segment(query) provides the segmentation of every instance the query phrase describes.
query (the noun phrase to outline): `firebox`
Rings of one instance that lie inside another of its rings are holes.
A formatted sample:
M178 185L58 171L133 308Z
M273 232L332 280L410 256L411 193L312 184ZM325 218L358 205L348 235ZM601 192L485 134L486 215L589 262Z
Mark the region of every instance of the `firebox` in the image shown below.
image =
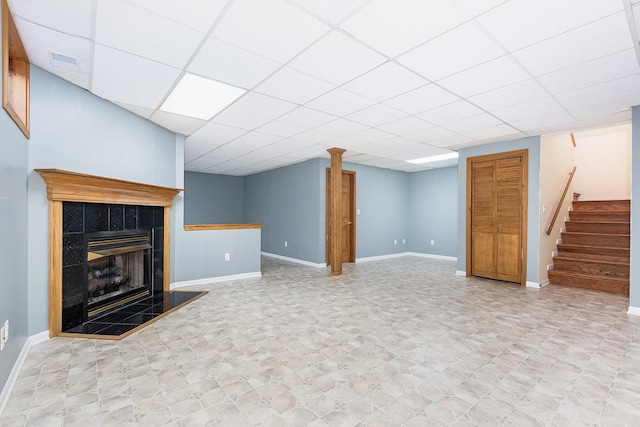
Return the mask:
M90 320L101 314L141 298L151 296L153 292L153 276L151 272L151 237L149 231L133 230L127 231L112 231L92 233L87 235L87 284L85 288L87 293L87 318Z

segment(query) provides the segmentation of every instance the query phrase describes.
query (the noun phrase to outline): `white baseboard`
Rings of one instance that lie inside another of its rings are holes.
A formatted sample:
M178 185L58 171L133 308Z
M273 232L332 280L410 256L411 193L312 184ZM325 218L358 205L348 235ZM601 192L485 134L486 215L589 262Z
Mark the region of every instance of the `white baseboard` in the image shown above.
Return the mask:
M259 278L262 276L261 272L254 272L250 273L247 273L232 275L214 277L187 281L175 282L169 285L171 290L190 286L199 285L209 284L219 282L238 280L252 278Z
M457 276L461 276L465 277L467 276L466 271L457 270L455 274Z
M375 261L389 259L401 257L408 255L408 253L404 252L403 253L399 253L391 254L376 256L357 258L356 259L356 263Z
M457 261L459 259L456 257L448 256L433 254L423 253L409 252L408 252L404 254L406 255L429 258L445 260L453 261Z
M640 316L640 307L637 307L629 306L627 314L638 316Z
M529 288L533 288L540 289L540 288L545 285L537 282L526 281L526 287Z
M298 259L265 252L261 252L262 255L269 257L283 260L316 268L325 268L327 267L326 263L315 263L308 261Z
M32 346L49 340L49 331L47 330L29 337L25 342L5 384L0 395L0 417L1 417L17 380L21 369L27 357Z

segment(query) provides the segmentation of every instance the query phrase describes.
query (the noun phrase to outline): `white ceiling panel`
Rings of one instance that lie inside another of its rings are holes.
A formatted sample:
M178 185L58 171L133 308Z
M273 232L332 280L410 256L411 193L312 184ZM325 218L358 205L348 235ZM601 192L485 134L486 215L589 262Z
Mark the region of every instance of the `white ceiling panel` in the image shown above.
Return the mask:
M238 157L246 153L247 150L239 146L232 143L227 143L227 144L217 147L202 157L208 158L211 164L217 164L221 162L230 160Z
M335 25L341 21L367 2L367 0L291 0L291 2L300 6L306 9L311 13L328 22Z
M96 43L130 52L136 55L179 68L183 67L189 59L193 51L202 41L204 34L186 26L122 0L97 0L97 13L95 35Z
M532 117L563 110L564 108L557 101L550 97L541 99L518 105L493 111L492 114L504 121L511 122L522 120L528 117Z
M253 131L246 134L226 144L237 148L241 148L247 151L252 151L269 145L275 142L282 140L283 138L278 136L266 134L265 133Z
M218 17L228 2L228 0L182 0L178 2L171 0L126 0L129 2L182 24L204 33L208 32L214 22Z
M15 23L21 38L23 45L28 52L30 62L82 88L88 89L89 83L91 60L91 44L89 40L81 37L73 36L31 23L16 17ZM60 54L77 59L78 71L53 66L51 53ZM47 45L40 42L44 39L48 40Z
M629 49L633 47L632 41L629 35L625 14L621 12L616 14L576 29L519 51L513 54L532 74L537 76L545 74L615 53Z
M528 133L531 131L548 127L552 127L561 124L570 123L575 120L571 115L564 111L557 111L550 113L546 113L536 116L527 117L521 120L511 122L510 125L519 130Z
M209 144L202 143L191 141L186 143L184 148L185 162L189 162L194 160L214 150L217 146ZM198 167L202 167L202 163L201 161Z
M110 100L148 108L156 108L180 74L180 70L168 66L100 45L96 45L94 53L94 64L91 91L97 95Z
M265 94L275 96L281 99L299 104L303 104L330 91L336 87L335 85L316 78L288 67L284 67L278 71L258 86L256 87L256 91Z
M483 25L505 46L510 50L516 50L533 44L589 23L623 9L622 2L616 1L584 0L538 0L534 1L526 0L511 0L479 17L478 21Z
M514 135L513 140L523 136L519 131L508 125L504 124L499 125L490 127L471 131L461 132L463 135L468 137L474 140L481 140L503 136L508 135Z
M439 81L438 84L464 98L489 91L528 79L529 75L514 61L507 55L480 65Z
M249 92L243 97L236 101L228 110L233 110L263 118L270 119L275 119L297 108L297 105L280 99L254 92Z
M396 135L405 135L432 127L432 124L425 122L425 121L413 116L409 116L401 119L378 126L378 128Z
M372 69L386 61L386 58L341 32L334 30L307 49L288 64L292 68L329 82L340 85Z
M9 6L14 17L24 17L28 21L59 32L70 35L77 35L88 39L91 37L92 13L92 2L84 0L59 0L55 1L27 0L8 0ZM21 39L24 35L25 34L21 34Z
M151 121L165 128L186 136L190 135L206 124L207 121L162 111L156 111L151 118Z
M468 17L465 12L457 7L453 2L446 0L416 1L412 0L397 0L393 1L379 0L373 0L351 17L339 26L340 27L390 57L394 57L464 22Z
M608 101L570 109L569 112L579 120L585 120L618 113L629 111L628 105L640 105L640 92L632 95L619 98Z
M364 144L368 144L384 140L388 140L394 137L396 135L374 128L371 128L348 136L349 140L354 144L359 145Z
M618 98L623 98L629 95L640 93L640 75L633 75L594 86L558 95L556 99L567 108L577 108L594 104L611 101Z
M433 127L422 130L407 135L405 136L416 141L428 144L432 144L436 141L442 140L456 135L456 133L444 128L438 127Z
M281 0L235 0L213 32L214 36L237 46L282 63L286 62L300 52L309 44L328 31L330 27L299 9Z
M142 107L114 101L109 100L114 104L139 116L149 119L156 110L151 108L146 108Z
M194 142L218 145L222 145L247 133L247 130L224 125L213 122L209 122L193 134L186 139L186 143Z
M303 127L288 123L285 123L278 120L274 120L264 125L257 129L257 131L268 134L282 137L287 138L296 135L305 131L307 127Z
M382 104L377 104L346 116L347 119L355 121L373 127L394 121L408 116L407 114Z
M550 94L546 91L537 83L533 80L526 80L469 98L470 102L488 111L493 111L499 109L532 101L548 97Z
M405 93L422 86L426 85L428 81L412 72L392 62L387 62L379 67L348 83L343 86L346 89L379 101L383 101L388 99Z
M370 106L377 103L373 100L340 88L337 88L307 103L306 106L331 114L338 116L344 116Z
M540 76L536 79L554 94L558 94L584 88L631 75L637 74L640 70L634 48L586 62L548 74Z
M475 116L483 113L483 110L476 106L464 100L460 100L435 108L416 115L420 118L428 122L438 125L440 125L469 117Z
M223 125L243 129L246 131L250 131L264 125L274 119L261 117L254 115L245 113L239 109L229 108L217 115L211 123Z
M466 146L464 145L470 144L474 142L473 140L469 138L459 134L455 134L447 137L440 138L429 143L430 144L438 147L454 149L457 147Z
M434 84L429 84L385 101L384 104L409 114L415 114L457 101L460 98L450 92Z
M498 45L481 29L473 22L469 22L446 33L397 58L399 62L415 70L428 79L437 80L448 76L504 55L505 51ZM451 52L464 52L464 54L451 55Z
M350 135L367 129L368 127L360 123L350 120L340 118L315 128L315 130L332 135L336 137L342 137Z
M442 125L445 128L458 133L464 134L467 132L474 131L502 124L500 120L493 116L488 114L482 114L475 116Z
M277 70L282 65L277 62L212 37L208 39L202 48L193 59L188 68L191 72L227 83L249 89L253 87Z
M301 133L294 136L296 137L290 138L302 143L307 144L318 144L327 142L336 138L335 136L324 132L319 131L316 129L311 129Z
M300 107L282 116L278 120L286 123L295 124L307 128L314 128L332 121L338 117L305 107Z
M458 0L459 3L468 10L471 14L475 15L479 15L501 4L506 2L508 0Z

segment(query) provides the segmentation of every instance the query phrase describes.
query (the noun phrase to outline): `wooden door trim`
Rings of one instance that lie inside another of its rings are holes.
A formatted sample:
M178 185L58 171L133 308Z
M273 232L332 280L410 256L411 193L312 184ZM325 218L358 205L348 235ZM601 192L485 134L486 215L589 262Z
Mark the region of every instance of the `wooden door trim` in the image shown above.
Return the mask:
M472 157L467 157L466 170L466 276L471 276L472 268L471 225L472 215L471 208L472 196L471 192L472 186L472 166L474 162L481 162L518 157L522 157L522 170L523 176L522 185L523 189L522 194L521 253L522 255L520 285L526 285L527 256L528 194L528 149L491 154Z
M350 232L350 249L349 247L350 258L348 262L355 262L356 254L356 192L356 171L342 170L343 175L345 174L353 176L350 182L351 207L352 225ZM330 215L329 197L330 175L331 168L326 168L326 193L325 197L326 203L325 226L325 260L328 267L330 264L330 252L329 237Z

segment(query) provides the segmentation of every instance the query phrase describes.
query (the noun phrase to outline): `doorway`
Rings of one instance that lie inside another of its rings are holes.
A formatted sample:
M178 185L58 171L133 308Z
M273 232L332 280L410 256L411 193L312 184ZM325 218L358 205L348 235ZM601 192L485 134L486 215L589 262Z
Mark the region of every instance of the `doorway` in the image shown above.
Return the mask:
M342 207L341 222L340 226L342 230L341 233L342 262L355 262L356 254L356 205L355 201L356 181L356 173L353 171L346 171L342 170ZM326 261L327 265L331 265L331 255L329 249L331 246L331 231L329 206L331 206L330 182L331 172L330 168L326 168L326 233Z
M528 149L510 152L467 158L467 235L466 274L471 275L526 285L526 270L528 162Z

